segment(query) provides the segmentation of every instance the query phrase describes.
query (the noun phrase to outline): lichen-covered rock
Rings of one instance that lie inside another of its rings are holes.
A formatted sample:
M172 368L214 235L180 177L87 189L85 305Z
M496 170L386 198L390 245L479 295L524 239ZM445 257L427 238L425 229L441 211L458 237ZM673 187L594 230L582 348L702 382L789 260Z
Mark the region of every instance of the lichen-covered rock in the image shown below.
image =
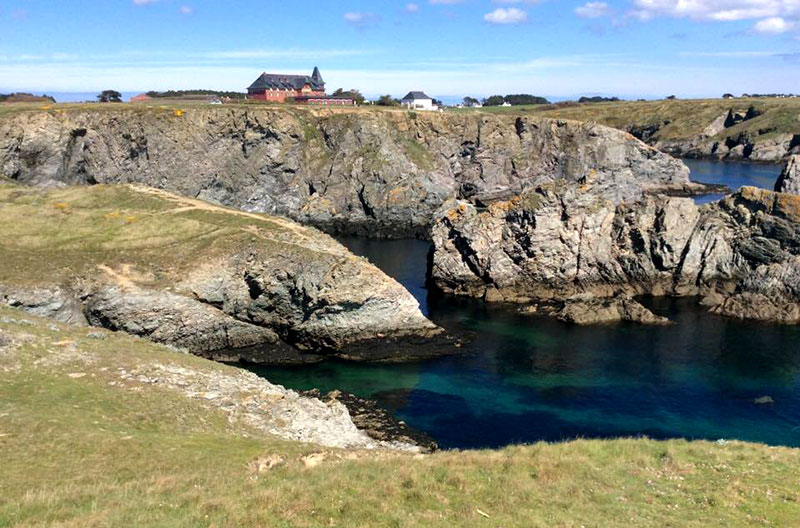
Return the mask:
M244 210L281 215L331 231L380 236L426 236L431 218L446 200L462 198L478 204L507 198L546 183L592 181L595 186L606 188L609 200L631 199L643 190L676 190L688 193L699 188L688 181L688 169L679 161L657 151L624 132L598 125L540 118L477 114L431 114L385 111L339 111L306 109L222 108L188 108L181 118L166 110L121 109L104 111L24 112L0 119L0 173L25 184L81 184L134 182Z
M800 195L800 155L795 155L788 160L784 168L775 185L775 191Z

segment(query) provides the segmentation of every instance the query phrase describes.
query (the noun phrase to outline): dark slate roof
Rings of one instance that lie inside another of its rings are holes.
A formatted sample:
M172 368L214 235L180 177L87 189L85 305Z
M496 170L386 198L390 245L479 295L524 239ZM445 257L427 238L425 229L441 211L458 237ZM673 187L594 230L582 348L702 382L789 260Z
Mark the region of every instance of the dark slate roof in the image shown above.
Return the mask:
M401 100L409 100L428 99L432 99L431 97L427 96L424 92L420 91L411 91Z
M315 67L311 76L263 73L248 87L248 91L253 92L258 92L266 90L274 90L278 89L283 90L287 89L298 90L302 89L305 84L309 84L314 91L324 91L325 84L322 78L318 68Z

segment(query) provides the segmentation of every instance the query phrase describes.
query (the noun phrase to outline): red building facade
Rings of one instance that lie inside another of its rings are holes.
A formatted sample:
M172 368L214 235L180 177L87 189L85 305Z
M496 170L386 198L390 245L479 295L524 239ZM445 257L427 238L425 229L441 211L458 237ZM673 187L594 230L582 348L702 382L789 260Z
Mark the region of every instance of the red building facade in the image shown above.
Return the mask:
M325 97L325 84L317 67L315 67L311 76L294 75L267 73L262 73L248 89L248 97L252 99L277 102L283 102L289 99L308 97Z

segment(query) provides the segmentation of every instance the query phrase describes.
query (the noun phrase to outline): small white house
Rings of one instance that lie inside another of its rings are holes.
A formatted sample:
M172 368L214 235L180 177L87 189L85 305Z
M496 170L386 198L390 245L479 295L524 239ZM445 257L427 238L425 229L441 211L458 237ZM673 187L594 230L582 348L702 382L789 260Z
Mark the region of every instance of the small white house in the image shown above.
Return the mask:
M438 109L433 103L433 99L425 94L424 92L418 91L411 91L401 100L401 104L411 110L434 111Z

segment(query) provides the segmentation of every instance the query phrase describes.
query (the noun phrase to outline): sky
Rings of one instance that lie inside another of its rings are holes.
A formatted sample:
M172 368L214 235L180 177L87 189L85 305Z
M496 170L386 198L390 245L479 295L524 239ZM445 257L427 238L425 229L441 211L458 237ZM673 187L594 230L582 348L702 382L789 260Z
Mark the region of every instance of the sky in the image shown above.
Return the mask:
M309 74L318 65L330 92L338 87L358 89L370 96L388 93L398 97L414 89L438 98L485 97L494 94L530 93L556 99L597 94L627 98L690 97L718 97L725 93L800 93L800 0L525 0L304 0L297 2L265 0L0 0L0 92L27 91L39 93L94 92L109 88L129 93L156 90L198 88L243 91L262 71Z

